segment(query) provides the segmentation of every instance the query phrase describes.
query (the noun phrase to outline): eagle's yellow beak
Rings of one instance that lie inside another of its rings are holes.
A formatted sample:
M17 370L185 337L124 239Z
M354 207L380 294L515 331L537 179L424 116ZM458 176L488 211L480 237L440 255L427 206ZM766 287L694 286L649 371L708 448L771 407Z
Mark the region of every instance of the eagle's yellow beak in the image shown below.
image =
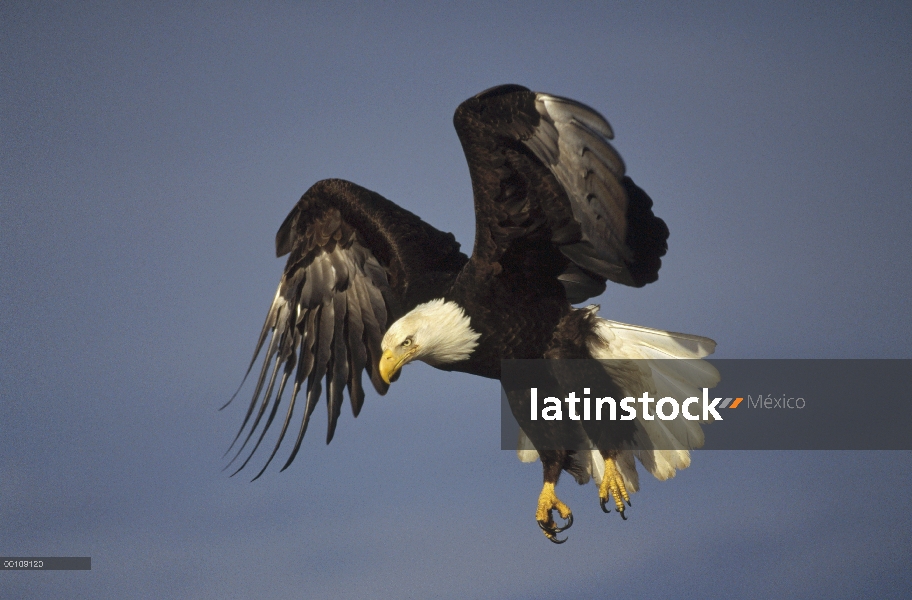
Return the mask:
M418 350L418 346L413 346L406 352L398 357L393 350L385 350L383 353L379 362L379 373L384 382L391 385L391 380L405 364L407 364Z

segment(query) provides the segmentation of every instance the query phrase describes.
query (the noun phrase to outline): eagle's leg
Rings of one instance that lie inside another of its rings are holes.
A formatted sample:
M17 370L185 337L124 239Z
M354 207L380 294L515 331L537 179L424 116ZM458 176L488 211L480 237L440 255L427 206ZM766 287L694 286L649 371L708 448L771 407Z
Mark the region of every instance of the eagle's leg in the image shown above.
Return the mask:
M622 518L626 521L624 502L631 506L630 499L621 475L619 471L614 456L610 457L604 457L605 465L604 475L599 488L600 507L607 513L611 510L605 507L609 498L609 494L614 497L616 507Z
M555 488L563 463L562 457L548 455L558 453L544 452L541 455L543 465L544 479L543 487L538 500L536 515L537 522L547 538L554 543L559 544L564 543L567 538L559 539L555 536L573 525L573 518L571 510L555 495ZM567 521L561 528L557 526L553 517L554 509L558 512L561 518Z

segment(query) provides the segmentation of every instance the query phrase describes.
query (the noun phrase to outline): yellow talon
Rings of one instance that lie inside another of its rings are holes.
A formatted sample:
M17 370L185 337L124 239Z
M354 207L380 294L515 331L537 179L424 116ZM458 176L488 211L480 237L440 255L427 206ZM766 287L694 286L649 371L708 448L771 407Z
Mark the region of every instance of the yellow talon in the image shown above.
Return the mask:
M609 512L605 505L609 498L609 494L613 495L618 512L624 517L624 502L630 503L630 499L621 475L617 467L616 461L612 458L605 458L605 471L599 489L599 495L602 508L605 512Z
M548 539L555 543L563 543L566 539L560 540L556 538L556 534L568 529L572 524L572 513L568 506L558 499L554 491L555 485L554 483L545 482L539 497L536 518L540 527ZM554 521L552 514L552 510L557 510L561 518L568 521L566 525L562 527L557 527Z
M556 484L545 482L538 501L538 508L536 514L536 519L543 522L551 519L551 510L557 510L563 519L567 519L572 511L561 501L557 497L554 490Z

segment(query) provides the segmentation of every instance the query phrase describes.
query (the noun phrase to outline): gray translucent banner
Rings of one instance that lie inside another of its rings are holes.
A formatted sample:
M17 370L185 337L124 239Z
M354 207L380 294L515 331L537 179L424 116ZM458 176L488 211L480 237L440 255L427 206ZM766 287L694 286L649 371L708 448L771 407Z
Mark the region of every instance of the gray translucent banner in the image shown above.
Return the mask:
M912 450L912 360L756 359L697 360L573 361L524 360L502 361L502 407L501 448L514 450L518 447L520 424L535 448L578 450L599 447L671 449L700 446L690 433L697 424L702 429L704 449L745 450ZM646 427L673 432L669 435L644 435ZM627 408L636 410L634 418L622 408L624 397ZM665 421L654 413L663 396L661 411ZM718 383L712 384L712 367L718 371ZM609 398L614 402L615 420L611 419ZM697 422L708 416L713 422ZM686 382L690 375L697 384ZM651 415L650 424L642 420Z
M91 570L91 557L0 557L0 570Z

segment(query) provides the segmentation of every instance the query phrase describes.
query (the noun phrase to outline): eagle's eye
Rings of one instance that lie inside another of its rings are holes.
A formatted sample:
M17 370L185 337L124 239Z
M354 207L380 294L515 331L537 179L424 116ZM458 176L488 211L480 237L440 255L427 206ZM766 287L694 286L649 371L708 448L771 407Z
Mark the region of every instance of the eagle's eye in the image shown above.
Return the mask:
M412 343L412 339L409 337L402 342L401 346L404 347L409 347Z

